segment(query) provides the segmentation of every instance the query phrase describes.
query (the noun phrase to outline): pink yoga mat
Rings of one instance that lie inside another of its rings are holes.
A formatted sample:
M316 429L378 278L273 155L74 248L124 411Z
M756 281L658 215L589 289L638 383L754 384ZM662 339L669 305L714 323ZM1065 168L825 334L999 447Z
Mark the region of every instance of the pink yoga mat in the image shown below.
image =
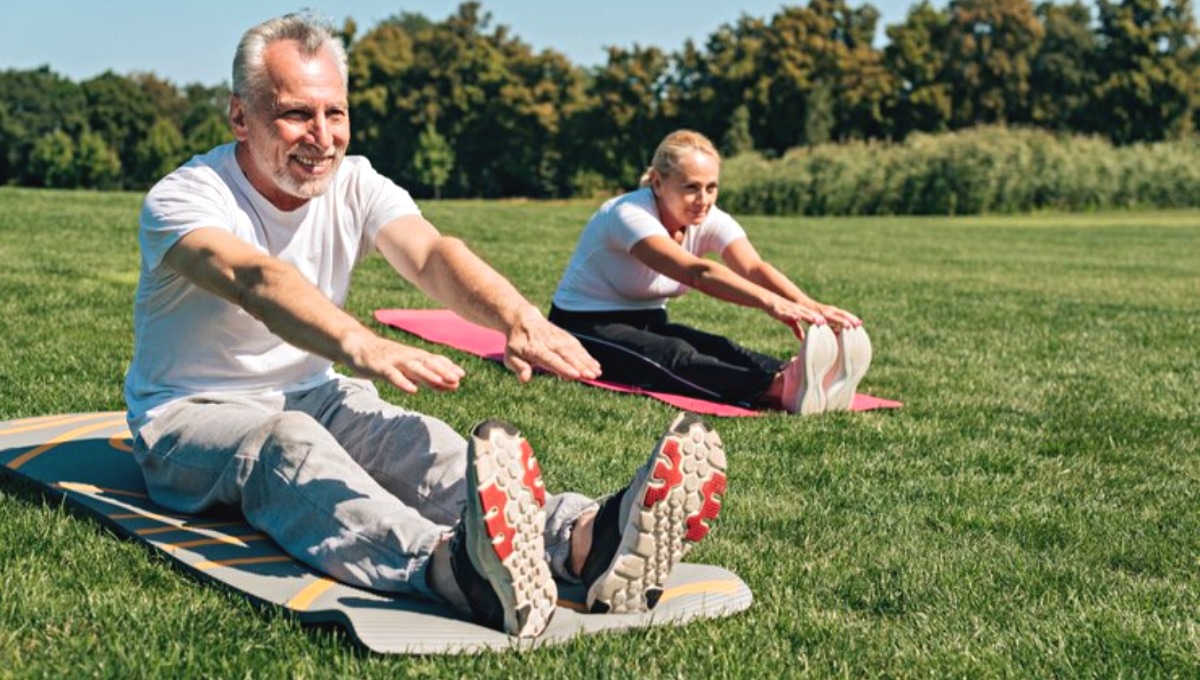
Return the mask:
M428 310L390 309L374 311L375 318L380 322L437 344L443 345L487 359L502 361L504 352L504 337L500 332L479 326L460 317L452 311L439 309ZM758 416L771 412L751 409L674 394L655 392L632 386L600 380L581 380L586 384L613 391L647 396L695 413L720 416ZM903 403L856 393L850 410L859 411L900 408Z

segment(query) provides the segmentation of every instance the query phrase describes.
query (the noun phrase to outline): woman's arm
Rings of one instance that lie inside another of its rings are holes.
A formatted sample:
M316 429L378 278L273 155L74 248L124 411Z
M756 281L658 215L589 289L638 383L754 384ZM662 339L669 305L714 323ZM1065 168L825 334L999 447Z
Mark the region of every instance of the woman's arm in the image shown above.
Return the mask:
M737 304L762 310L776 319L790 326L799 334L798 321L817 325L825 323L824 317L814 309L789 299L735 272L723 264L695 256L667 236L651 236L637 242L630 251L631 255L647 266L664 275L708 295Z
M806 294L781 272L769 263L762 259L748 238L739 238L728 245L720 256L733 272L758 285L796 303L817 311L838 328L861 326L861 321L854 314L831 305L820 303Z

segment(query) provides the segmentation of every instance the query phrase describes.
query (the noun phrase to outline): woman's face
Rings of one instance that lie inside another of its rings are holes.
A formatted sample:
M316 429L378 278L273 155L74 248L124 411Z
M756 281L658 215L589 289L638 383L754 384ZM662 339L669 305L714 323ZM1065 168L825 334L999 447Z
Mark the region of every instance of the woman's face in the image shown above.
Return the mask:
M718 192L719 162L715 157L696 149L680 157L678 167L666 176L655 174L651 185L656 196L660 217L670 233L674 234L683 228L703 222L716 200Z

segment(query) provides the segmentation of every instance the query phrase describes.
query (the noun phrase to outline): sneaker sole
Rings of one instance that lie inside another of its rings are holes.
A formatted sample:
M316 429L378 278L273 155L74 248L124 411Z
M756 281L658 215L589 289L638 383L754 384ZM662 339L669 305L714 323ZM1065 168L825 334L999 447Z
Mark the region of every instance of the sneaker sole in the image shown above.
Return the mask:
M529 445L510 424L488 420L474 429L468 459L468 502L467 549L475 569L489 581L504 608L505 632L518 637L535 637L545 629L554 611L557 598L557 589L544 555L545 495L540 469ZM471 530L481 526L485 531Z
M726 488L726 455L719 436L695 414L685 413L677 417L657 445L648 465L651 472L627 491L635 499L622 530L622 540L609 567L589 588L587 602L590 611L598 613L631 613L647 611L655 606L673 569L690 547L706 536L719 513Z
M873 352L869 337L864 329L860 327L843 330L838 340L840 362L836 362L837 375L827 390L827 410L850 410L854 395L861 380L865 375L871 363Z
M828 325L813 326L808 328L802 353L804 364L804 391L797 400L796 414L807 415L823 412L827 407L827 397L824 386L824 379L837 361L837 340Z

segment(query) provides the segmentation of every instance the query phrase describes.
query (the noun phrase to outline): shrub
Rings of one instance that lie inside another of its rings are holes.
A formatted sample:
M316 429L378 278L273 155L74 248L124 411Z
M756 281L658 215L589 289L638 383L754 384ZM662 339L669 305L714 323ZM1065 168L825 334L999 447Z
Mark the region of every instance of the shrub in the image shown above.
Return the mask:
M729 158L723 167L721 204L732 212L784 215L849 215L1018 213L1041 209L1084 210L1133 207L1154 208L1200 207L1200 139L1116 147L1101 138L1057 134L1042 130L990 126L939 135L914 134L901 143L855 142L821 145L791 151L776 161L752 153Z

